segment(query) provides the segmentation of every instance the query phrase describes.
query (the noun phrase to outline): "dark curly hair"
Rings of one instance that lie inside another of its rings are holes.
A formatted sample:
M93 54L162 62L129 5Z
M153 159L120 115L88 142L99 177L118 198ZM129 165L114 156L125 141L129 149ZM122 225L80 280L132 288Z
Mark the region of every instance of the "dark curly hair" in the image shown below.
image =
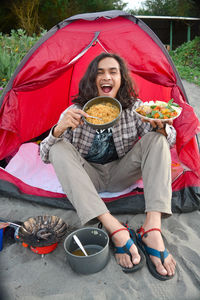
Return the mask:
M78 104L82 106L89 100L93 98L98 96L98 92L96 84L96 80L98 67L99 62L103 59L109 57L113 58L119 63L121 76L121 85L116 96L116 97L120 102L123 108L127 108L133 105L133 102L136 100L137 96L135 83L132 80L128 72L127 66L122 58L116 54L106 53L101 53L90 63L86 72L82 79L80 80L79 87L79 92L77 96L75 96L72 102Z

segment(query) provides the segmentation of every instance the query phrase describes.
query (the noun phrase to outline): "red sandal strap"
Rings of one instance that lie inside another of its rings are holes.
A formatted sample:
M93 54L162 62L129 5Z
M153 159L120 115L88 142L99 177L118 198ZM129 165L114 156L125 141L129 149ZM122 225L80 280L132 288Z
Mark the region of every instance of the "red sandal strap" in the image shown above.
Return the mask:
M139 233L141 240L143 237L143 236L149 232L154 231L159 231L161 234L161 230L158 228L152 228L146 231L145 231L143 227L141 226L139 230L138 231L138 235Z
M120 231L124 230L129 231L127 228L121 228L115 231L109 235L110 238L115 234Z

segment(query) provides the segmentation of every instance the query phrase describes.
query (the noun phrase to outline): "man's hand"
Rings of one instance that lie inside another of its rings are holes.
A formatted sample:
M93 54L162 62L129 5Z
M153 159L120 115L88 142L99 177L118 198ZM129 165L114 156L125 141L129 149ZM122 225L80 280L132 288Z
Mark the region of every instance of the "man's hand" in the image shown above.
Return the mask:
M73 109L69 109L66 113L65 111L64 115L60 121L56 126L53 131L53 136L58 137L62 134L64 133L64 132L67 128L71 128L72 130L79 126L81 124L83 124L83 121L81 117L83 116L87 117L88 115L83 110L79 109L71 108Z
M171 124L173 124L173 120L167 120L164 122L162 122L162 121L158 119L159 120L150 120L142 119L143 122L149 122L155 130L155 131L160 133L166 136L167 136L167 134L165 130L165 124L173 125Z

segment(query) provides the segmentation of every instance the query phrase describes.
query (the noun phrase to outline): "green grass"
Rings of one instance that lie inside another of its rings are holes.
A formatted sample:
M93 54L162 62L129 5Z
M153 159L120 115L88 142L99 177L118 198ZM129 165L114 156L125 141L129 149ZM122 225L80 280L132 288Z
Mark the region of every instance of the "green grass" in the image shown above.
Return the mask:
M170 55L178 71L181 78L186 80L189 82L194 83L200 86L200 37L196 37L196 38L189 42L183 44L175 50L170 52Z
M16 31L12 30L10 35L4 35L0 32L0 96L16 68L19 64L23 58L34 44L38 41L41 36L27 36L24 30L20 29ZM181 78L194 83L200 86L200 37L196 37L192 42L185 43L173 51L170 51L170 55L179 73ZM42 33L43 36L46 32L45 30Z

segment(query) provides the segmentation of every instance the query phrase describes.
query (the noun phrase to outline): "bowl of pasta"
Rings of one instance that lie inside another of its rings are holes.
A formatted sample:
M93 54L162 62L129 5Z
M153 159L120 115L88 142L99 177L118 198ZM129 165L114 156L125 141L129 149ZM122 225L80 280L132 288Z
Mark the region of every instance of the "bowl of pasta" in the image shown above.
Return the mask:
M83 109L88 115L88 117L83 117L85 123L95 129L106 129L111 127L117 123L121 116L122 108L122 107L120 103L117 99L111 97L99 96L90 100L84 105Z

